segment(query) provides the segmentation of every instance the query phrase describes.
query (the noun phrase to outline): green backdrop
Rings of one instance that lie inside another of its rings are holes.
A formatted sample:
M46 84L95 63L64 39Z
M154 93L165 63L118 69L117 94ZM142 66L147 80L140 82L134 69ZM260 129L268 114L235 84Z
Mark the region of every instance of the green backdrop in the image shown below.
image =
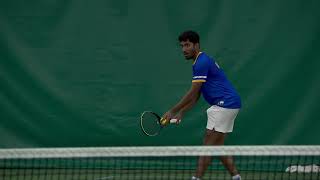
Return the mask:
M147 137L142 134L139 125L140 113L146 110L152 110L162 114L176 103L190 87L192 70L190 62L185 61L178 45L177 38L180 32L189 29L199 31L202 50L216 58L242 97L243 107L236 121L234 131L227 140L226 144L320 144L320 124L319 112L320 90L320 15L319 11L320 1L316 0L275 0L265 1L243 0L205 0L201 1L185 0L134 1L116 0L93 1L49 0L12 1L0 1L0 147L50 147L73 146L125 146L148 145L201 145L206 122L206 103L202 98L193 110L187 113L180 125L168 127L157 137Z

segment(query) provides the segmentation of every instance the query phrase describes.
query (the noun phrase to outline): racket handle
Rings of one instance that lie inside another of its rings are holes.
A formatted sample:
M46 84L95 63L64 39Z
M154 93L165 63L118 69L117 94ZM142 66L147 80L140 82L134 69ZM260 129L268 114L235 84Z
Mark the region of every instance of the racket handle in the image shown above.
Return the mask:
M176 119L170 119L170 123L177 123L178 120Z

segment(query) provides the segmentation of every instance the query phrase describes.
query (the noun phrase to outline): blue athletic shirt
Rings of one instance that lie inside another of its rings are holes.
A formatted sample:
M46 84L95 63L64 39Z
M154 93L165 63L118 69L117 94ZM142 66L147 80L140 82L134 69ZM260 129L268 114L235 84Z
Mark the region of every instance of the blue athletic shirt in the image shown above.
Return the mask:
M215 60L204 53L200 52L194 62L193 67L193 78L192 82L203 82L201 89L201 92L205 100L211 105L215 105L226 108L233 109L241 108L241 99L237 92L232 85L228 79L223 71L215 61Z

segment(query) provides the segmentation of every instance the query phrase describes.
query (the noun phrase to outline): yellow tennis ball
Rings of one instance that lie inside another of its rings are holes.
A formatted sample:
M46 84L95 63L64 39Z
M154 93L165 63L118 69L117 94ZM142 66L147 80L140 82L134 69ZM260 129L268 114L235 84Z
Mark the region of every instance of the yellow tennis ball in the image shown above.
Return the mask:
M162 117L160 121L161 125L166 125L168 121L167 119L163 118Z

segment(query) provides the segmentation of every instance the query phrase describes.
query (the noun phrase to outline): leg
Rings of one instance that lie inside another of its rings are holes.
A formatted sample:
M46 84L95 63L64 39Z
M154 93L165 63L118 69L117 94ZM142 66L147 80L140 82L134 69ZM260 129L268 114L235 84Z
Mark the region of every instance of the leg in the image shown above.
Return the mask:
M206 129L204 140L203 144L206 145L217 145L222 141L223 143L225 134L212 130ZM198 160L197 171L196 169L196 174L195 176L200 178L201 177L202 177L205 171L210 164L212 158L209 156L200 156Z
M226 135L225 133L218 132L214 130L209 130L207 129L205 134L204 141L204 145L223 145ZM195 176L200 178L201 177L202 177L205 171L210 164L211 162L211 157L206 156L202 156L200 157L199 157L197 169L196 174ZM231 156L225 156L227 157L222 157L220 158L223 164L232 176L233 176L239 173L238 172L234 164L233 159Z
M204 145L217 145L215 146L223 145L227 134L227 132L232 132L235 119L240 109L228 109L213 105L207 111L208 119L206 128L207 127L204 139ZM226 168L232 176L232 179L242 180L233 162L233 158L229 156L221 157L220 158L221 161ZM201 178L207 168L211 162L211 157L201 156L203 157L199 157L196 174L195 173L195 177Z
M233 160L233 157L231 156L221 156L220 159L223 164L225 167L229 172L231 176L235 176L235 175L239 174L238 170L237 170ZM218 137L214 145L224 145L225 138L227 134L225 133L216 132Z
M233 160L233 157L231 156L223 156L225 157L220 157L221 162L222 162L225 167L229 172L231 176L234 176L239 174L238 170L237 170Z

